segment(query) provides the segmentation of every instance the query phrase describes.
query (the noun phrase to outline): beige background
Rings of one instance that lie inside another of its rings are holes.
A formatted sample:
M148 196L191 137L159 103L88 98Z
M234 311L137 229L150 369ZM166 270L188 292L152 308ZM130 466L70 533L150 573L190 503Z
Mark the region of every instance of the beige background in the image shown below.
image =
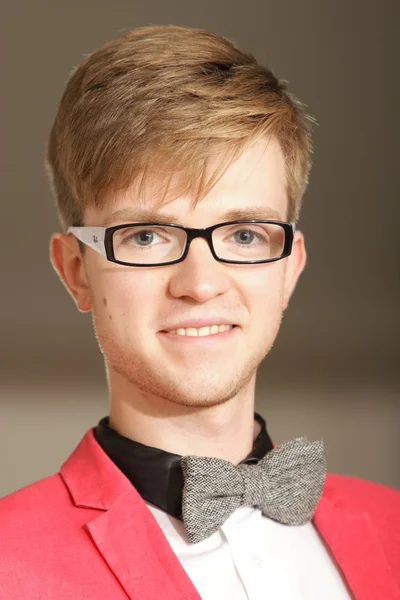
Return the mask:
M270 433L276 443L299 434L326 440L330 470L363 477L400 488L399 316L398 65L397 32L400 8L398 0L301 0L251 0L229 3L223 0L130 2L121 0L106 1L32 2L15 0L3 11L1 38L3 45L2 103L1 252L2 283L0 320L0 496L56 470L86 430L107 412L107 394L101 357L92 334L90 317L78 313L53 272L48 259L48 238L58 225L42 165L45 144L57 104L71 69L88 53L126 29L150 23L187 25L211 29L230 37L283 77L317 119L314 168L299 226L306 238L308 263L287 312L275 346L260 369L257 387L257 408L267 420Z

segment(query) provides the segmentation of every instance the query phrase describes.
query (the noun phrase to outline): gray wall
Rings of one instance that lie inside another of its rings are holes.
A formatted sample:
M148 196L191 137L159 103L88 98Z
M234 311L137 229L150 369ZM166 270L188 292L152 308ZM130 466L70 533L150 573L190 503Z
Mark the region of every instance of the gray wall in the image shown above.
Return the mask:
M397 171L398 149L398 46L396 38L400 9L399 0L249 0L242 2L216 0L199 2L151 0L140 2L94 0L61 2L13 1L3 11L1 38L5 48L2 54L2 201L1 264L2 271L0 357L0 496L56 470L85 431L107 412L107 395L102 360L92 334L90 316L79 314L54 274L48 259L48 237L59 227L42 166L46 138L69 73L82 57L124 30L146 24L176 24L208 28L230 37L283 77L316 118L314 167L299 226L305 235L309 261L286 314L278 340L260 369L257 387L257 409L266 417L272 437L277 443L299 433L326 440L330 470L360 476L400 488L399 315L399 200Z

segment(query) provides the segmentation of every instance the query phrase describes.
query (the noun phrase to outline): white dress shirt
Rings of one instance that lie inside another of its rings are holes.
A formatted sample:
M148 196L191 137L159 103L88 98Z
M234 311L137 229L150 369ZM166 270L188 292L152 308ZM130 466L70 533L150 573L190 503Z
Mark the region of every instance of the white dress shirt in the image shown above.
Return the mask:
M228 518L220 529L208 538L196 544L189 543L182 521L171 516L152 504L146 503L163 531L171 547L203 600L348 600L351 596L339 570L312 523L299 526L282 525L262 515L259 509L246 506L240 507Z

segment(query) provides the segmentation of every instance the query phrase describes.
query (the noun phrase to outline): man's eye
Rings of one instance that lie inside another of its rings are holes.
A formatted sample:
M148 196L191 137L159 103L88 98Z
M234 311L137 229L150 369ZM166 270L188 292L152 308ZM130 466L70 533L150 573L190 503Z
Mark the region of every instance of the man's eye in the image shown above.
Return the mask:
M127 244L131 244L144 247L153 245L153 243L161 240L160 234L154 231L150 230L142 230L140 231L136 231L126 232L126 235L123 236L122 243Z

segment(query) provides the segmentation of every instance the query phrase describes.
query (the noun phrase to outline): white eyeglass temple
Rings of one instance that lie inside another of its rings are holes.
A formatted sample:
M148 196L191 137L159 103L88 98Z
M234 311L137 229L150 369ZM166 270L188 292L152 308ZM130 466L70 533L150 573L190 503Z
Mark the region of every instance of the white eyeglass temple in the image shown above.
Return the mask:
M106 258L107 258L106 250L104 245L105 229L104 227L69 227L66 233L72 233L75 237L88 246L99 253Z

